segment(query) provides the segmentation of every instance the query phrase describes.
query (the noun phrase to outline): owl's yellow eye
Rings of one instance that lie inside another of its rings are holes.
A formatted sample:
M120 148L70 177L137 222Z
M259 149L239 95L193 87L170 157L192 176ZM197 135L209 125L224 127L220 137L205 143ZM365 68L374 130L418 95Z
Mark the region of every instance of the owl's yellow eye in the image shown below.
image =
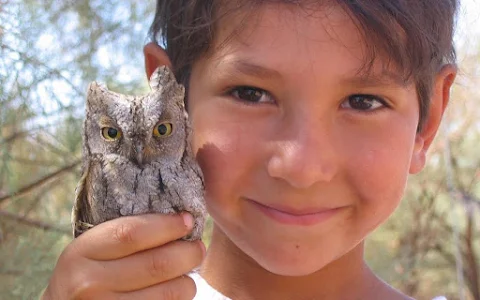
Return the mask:
M110 127L104 127L106 128L102 128L102 135L106 140L111 141L118 140L121 136L121 132L118 130L114 128Z
M172 123L166 122L159 122L155 127L153 133L154 136L159 137L166 137L172 134Z

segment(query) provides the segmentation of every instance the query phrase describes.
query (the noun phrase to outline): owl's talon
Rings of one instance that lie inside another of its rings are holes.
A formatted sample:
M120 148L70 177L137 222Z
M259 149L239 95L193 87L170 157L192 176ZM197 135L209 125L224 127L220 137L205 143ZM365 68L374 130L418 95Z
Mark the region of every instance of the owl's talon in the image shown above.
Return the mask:
M90 228L94 227L94 225L84 222L80 222L82 221L78 222L82 227L90 229Z
M87 231L89 229L95 226L93 225L85 222L79 221L76 224L75 229L76 227L76 231L81 232Z

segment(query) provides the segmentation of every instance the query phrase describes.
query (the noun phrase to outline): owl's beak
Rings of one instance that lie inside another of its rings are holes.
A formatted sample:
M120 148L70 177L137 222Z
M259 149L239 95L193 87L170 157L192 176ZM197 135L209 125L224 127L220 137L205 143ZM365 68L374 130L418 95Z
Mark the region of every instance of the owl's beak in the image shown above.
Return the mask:
M144 145L142 144L138 144L136 145L135 146L135 156L137 164L140 166L143 164L144 152Z

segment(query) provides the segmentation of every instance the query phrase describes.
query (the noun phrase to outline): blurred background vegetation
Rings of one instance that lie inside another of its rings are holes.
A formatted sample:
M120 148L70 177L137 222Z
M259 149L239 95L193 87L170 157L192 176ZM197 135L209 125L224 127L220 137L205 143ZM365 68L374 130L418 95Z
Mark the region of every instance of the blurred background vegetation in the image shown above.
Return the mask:
M142 48L146 41L146 34L154 13L154 1L39 0L35 1L0 0L0 299L36 299L47 283L58 256L71 239L70 214L75 186L80 174L81 138L85 91L89 82L95 80L106 82L111 89L124 93L141 94L147 91L143 65ZM404 201L390 221L375 232L367 244L367 260L381 277L403 291L419 299L431 299L435 296L444 295L452 300L480 300L480 89L480 2L476 0L464 0L459 22L457 40L460 74L454 87L450 106L440 134L429 154L428 166L421 174L411 177Z

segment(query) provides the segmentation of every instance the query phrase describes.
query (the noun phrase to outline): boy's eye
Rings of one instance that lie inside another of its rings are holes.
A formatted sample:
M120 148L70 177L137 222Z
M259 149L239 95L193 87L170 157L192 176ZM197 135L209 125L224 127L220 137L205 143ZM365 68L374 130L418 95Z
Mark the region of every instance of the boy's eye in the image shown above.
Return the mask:
M376 96L371 95L355 94L357 95L352 95L347 98L341 105L342 108L352 109L356 110L365 111L372 111L378 109L382 107L387 106L384 100Z
M249 102L252 103L264 103L273 102L272 96L266 91L258 88L246 86L240 86L234 88L230 90L229 94L234 97L243 101Z

